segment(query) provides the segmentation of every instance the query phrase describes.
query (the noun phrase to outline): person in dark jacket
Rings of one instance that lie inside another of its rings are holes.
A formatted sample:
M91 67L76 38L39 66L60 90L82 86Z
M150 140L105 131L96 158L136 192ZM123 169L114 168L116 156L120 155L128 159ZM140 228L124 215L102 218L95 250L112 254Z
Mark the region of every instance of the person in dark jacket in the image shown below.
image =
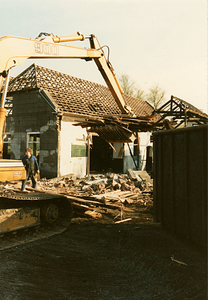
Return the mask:
M32 151L30 148L26 148L25 153L25 155L22 160L24 166L26 170L26 179L22 181L22 186L21 190L24 191L27 181L28 181L30 177L32 182L32 187L35 188L36 188L36 182L35 177L36 173L39 173L39 168L37 160L35 156L33 154L32 156Z

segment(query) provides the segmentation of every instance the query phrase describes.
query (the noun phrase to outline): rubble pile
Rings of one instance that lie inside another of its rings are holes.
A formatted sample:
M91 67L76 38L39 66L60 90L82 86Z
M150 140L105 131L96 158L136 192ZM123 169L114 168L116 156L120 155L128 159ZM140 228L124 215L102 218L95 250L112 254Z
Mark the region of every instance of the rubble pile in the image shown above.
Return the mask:
M49 179L43 178L38 181L38 187L35 191L40 192L61 194L66 196L71 202L74 214L74 218L79 217L84 217L96 219L107 219L112 222L117 223L129 221L132 221L132 219L139 218L138 212L152 212L153 204L153 184L152 180L146 171L134 171L129 168L127 174L117 174L113 173L99 174L93 174L85 178L75 178L73 174L71 174L57 178ZM30 183L29 181L25 191L28 193L35 190L29 187ZM4 189L11 189L11 183L4 185ZM14 182L13 187L17 192L18 184Z
M143 192L147 192L151 194L153 187L152 180L148 174L144 171L138 171L128 170L128 174L119 174L111 173L91 175L89 177L82 179L76 179L73 175L69 175L63 176L59 178L49 179L48 180L44 178L39 181L38 185L40 189L49 190L58 190L62 189L70 192L81 193L85 192L89 195L103 194L107 192L119 190L124 191L131 191L135 193L139 194Z
M117 222L123 222L127 220L129 221L133 219L124 217L135 214L131 214L135 211L130 209L136 206L140 211L142 210L148 212L152 211L153 203L152 199L153 197L153 184L152 180L146 171L134 171L129 169L127 174L117 174L113 173L99 174L93 174L85 178L78 179L73 176L73 174L67 175L59 178L49 179L41 179L38 185L40 190L55 192L63 194L69 198L72 204L75 217L76 216L83 216L96 219L103 218L107 216Z

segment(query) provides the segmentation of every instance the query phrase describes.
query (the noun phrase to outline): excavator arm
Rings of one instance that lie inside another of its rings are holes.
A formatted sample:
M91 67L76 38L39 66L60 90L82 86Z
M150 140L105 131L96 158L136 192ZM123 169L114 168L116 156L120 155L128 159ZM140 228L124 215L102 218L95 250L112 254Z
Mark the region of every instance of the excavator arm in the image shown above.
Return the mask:
M3 76L6 77L10 69L18 65L22 65L26 59L38 59L45 58L43 59L66 58L76 58L88 60L94 60L112 94L123 114L131 113L131 108L127 106L124 98L123 93L112 66L106 58L104 53L96 37L92 34L89 38L91 48L83 48L71 46L59 43L81 40L79 41L85 40L85 36L78 32L76 36L54 36L53 34L41 33L35 40L9 36L0 37L0 75L0 90L3 83ZM6 95L6 88L5 90L3 99ZM1 108L4 104L2 100Z

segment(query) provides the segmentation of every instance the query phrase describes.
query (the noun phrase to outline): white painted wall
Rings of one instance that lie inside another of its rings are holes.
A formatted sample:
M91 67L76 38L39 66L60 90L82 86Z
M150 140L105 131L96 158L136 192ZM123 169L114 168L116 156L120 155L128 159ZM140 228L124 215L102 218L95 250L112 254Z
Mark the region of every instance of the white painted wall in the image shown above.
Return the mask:
M84 177L86 174L86 168L87 158L85 157L71 157L71 146L72 144L79 145L85 145L85 142L86 130L81 128L80 126L73 126L71 122L65 122L61 121L60 143L60 176L68 175L69 174L73 174L77 177Z
M141 158L141 168L142 170L145 168L146 162L146 150L147 146L152 146L152 144L150 141L151 132L146 132L142 133L139 133L140 146ZM136 169L135 166L134 162L131 156L128 145L126 144L124 144L124 173L126 173L128 169ZM129 143L130 148L132 152L132 155L134 152L134 145L133 143ZM134 157L136 163L137 165L137 157Z
M140 145L141 157L142 171L145 167L146 161L146 150L147 146L153 146L153 144L154 143L150 142L150 137L152 133L150 132L146 132L142 133L139 133Z
M124 173L127 173L127 170L130 169L136 169L134 163L134 162L131 156L128 145L125 142L124 147ZM133 154L134 149L134 145L133 143L129 143L130 148Z

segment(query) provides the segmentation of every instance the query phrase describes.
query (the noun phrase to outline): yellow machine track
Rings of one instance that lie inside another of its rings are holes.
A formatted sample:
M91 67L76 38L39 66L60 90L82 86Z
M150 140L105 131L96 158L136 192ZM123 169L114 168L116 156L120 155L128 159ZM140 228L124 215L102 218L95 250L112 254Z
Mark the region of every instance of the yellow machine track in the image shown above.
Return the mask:
M8 191L1 193L0 210L0 250L15 246L27 242L39 239L63 232L69 226L72 216L72 207L69 199L63 195L37 192L30 192L29 194L19 193L12 191Z

